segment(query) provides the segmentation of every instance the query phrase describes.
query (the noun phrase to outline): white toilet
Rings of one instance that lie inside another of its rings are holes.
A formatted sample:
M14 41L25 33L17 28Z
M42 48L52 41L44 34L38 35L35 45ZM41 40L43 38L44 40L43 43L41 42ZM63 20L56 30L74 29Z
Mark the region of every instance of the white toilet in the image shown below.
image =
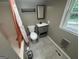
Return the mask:
M30 36L31 40L36 41L38 37L37 35L38 34L34 32L35 28L35 26L33 25L29 26L28 27L28 28L30 32Z

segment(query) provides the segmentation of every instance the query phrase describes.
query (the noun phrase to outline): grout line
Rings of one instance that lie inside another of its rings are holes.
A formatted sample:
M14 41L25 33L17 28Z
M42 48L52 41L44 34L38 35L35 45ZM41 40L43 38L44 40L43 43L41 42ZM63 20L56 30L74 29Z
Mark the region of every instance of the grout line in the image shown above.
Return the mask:
M64 54L68 59L71 59L70 56L66 55L68 54L66 53L54 42L51 38L52 37L47 36L52 43Z

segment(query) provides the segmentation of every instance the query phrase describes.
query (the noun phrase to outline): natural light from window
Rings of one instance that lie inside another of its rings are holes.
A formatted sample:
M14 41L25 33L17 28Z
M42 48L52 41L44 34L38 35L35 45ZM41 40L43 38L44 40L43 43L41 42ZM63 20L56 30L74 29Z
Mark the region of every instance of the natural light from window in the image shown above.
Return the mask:
M61 28L62 28L67 31L73 34L78 35L78 1L76 0L72 0L70 3L69 7L66 13L66 10L64 15L66 16L61 20L64 20L61 26ZM68 6L68 5L67 4L67 6ZM65 9L66 9L66 8L65 7Z

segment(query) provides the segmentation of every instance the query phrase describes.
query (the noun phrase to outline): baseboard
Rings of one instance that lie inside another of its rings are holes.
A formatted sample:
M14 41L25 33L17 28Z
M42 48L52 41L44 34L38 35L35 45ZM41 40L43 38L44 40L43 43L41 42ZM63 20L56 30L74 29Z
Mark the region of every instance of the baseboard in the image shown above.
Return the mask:
M52 38L48 36L49 40L58 48L61 52L62 53L69 59L71 59L69 55L68 57L68 54L63 51L52 39Z

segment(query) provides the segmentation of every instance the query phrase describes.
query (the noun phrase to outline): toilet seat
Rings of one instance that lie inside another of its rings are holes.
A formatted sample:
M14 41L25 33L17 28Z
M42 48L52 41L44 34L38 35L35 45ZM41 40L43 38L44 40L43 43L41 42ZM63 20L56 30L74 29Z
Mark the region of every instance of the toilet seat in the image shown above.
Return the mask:
M30 37L32 40L36 40L37 38L37 33L33 32L30 33Z

